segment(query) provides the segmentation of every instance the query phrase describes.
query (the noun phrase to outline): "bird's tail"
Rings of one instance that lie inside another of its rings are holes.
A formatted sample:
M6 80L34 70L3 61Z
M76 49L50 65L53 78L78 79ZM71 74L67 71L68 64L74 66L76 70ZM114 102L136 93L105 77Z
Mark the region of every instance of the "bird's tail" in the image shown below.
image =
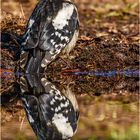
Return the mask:
M44 56L44 52L40 51L42 50L36 49L32 49L34 50L23 51L20 58L20 67L24 70L25 70L26 73L32 74L39 73L43 73L44 70L41 66L41 62Z

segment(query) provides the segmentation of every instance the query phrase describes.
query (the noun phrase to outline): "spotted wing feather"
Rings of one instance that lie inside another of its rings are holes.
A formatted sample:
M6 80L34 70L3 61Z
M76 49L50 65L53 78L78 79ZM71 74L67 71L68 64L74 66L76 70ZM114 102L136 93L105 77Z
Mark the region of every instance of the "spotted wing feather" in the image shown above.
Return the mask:
M26 50L30 49L35 48L37 47L40 40L40 36L44 27L48 25L51 21L53 17L58 11L61 6L62 0L58 0L53 2L50 1L52 0L40 0L33 11L28 21L25 32L23 36L23 40L22 44L24 48L24 50Z
M46 54L42 62L42 65L40 66L44 67L48 65L51 61L55 59L58 54L61 53L64 48L69 44L73 37L76 30L78 30L79 25L77 11L76 12L76 8L73 4L69 3L63 3L63 8L58 12L57 16L53 19L51 23L44 28L42 33L41 38L39 43L40 43L39 45L41 49L46 51Z
M36 48L36 49L32 50L36 53L32 53L34 57L30 56L28 63L27 61L27 73L33 71L31 70L30 70L33 63L37 66L38 66L35 62L34 58L36 57L37 58L42 59L42 63L40 60L38 63L41 63L41 67L46 67L51 61L55 59L58 54L65 48L72 39L76 30L78 30L79 23L78 21L78 17L77 13L76 8L72 3L67 2L63 2L62 6L57 13L55 9L53 13L50 10L53 6L48 4L49 5L46 5L46 7L41 5L36 7L28 23L27 29L25 35L25 40L23 43L25 47L25 50ZM41 51L45 51L45 55L37 56L38 48L40 52ZM42 9L46 9L47 6L50 7L48 8L49 10L47 11L42 11ZM51 15L47 15L48 13ZM41 13L46 13L46 15L45 14Z

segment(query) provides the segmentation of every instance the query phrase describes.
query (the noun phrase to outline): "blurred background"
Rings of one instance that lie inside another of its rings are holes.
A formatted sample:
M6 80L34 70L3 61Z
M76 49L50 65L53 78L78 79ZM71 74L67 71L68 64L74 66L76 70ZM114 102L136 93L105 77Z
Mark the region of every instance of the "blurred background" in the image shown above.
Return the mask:
M113 69L117 70L130 68L133 69L138 69L138 48L139 36L138 9L139 1L135 0L74 0L75 3L78 9L80 21L80 33L76 48L72 53L75 57L73 63L74 68L79 68L82 70L94 70L98 69L103 70L108 69L113 70ZM117 76L112 78L102 78L86 76L87 77L73 77L72 79L75 83L72 88L77 97L80 111L80 117L78 129L76 134L71 140L139 140L139 112L138 77L129 78ZM15 101L1 107L1 140L35 140L36 138L29 125L24 111L21 105L20 101ZM38 0L2 0L1 7L1 25L2 31L13 33L18 35L22 35L29 16L34 8ZM51 68L57 69L58 66L63 68L58 60L55 64L51 64L48 69L48 77L57 83L56 81L64 80L62 76L58 76L58 72L54 71L52 72ZM14 77L11 82L2 81L2 86L1 93L4 94L6 90L10 88L14 80ZM8 67L12 60L11 57L6 58L5 52L2 59L2 64L6 59ZM91 48L87 46L93 46Z

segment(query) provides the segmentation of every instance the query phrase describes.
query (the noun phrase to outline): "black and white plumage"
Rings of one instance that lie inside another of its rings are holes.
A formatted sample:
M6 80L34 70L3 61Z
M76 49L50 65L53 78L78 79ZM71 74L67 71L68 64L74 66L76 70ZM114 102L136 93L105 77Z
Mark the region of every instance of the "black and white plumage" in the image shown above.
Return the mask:
M69 0L40 0L36 7L35 8L28 22L27 27L25 33L23 37L23 41L22 45L24 49L24 50L21 56L21 67L24 67L24 63L26 62L26 73L38 73L40 72L40 68L44 68L58 56L61 52L65 54L70 54L68 53L72 50L76 43L78 36L79 22L78 17L77 10L74 4ZM22 57L22 55L27 57L23 57ZM24 53L28 53L27 55Z
M22 92L21 97L26 113L29 122L33 130L37 136L39 140L67 140L71 138L75 133L77 128L77 123L79 116L78 105L75 96L69 89L70 88L66 88L64 96L52 83L48 82L45 78L43 78L39 81L37 80L36 82L36 76L34 80L33 75L31 78L27 76L27 82L22 79L21 90ZM29 90L25 90L25 85L26 85L28 84L26 83L31 84ZM36 84L40 84L37 87Z

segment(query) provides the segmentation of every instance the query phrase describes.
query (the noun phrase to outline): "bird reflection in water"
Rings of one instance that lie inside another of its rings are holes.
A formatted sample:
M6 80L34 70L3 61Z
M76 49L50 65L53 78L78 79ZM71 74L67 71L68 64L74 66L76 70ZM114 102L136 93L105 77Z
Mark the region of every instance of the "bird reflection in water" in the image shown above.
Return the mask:
M64 89L62 94L51 82L50 82L45 78L44 78L39 75L27 75L25 76L20 78L21 99L29 122L38 139L41 140L67 140L71 138L72 138L75 133L77 128L77 124L79 116L79 113L77 101L75 95L71 91L69 87L68 86Z

